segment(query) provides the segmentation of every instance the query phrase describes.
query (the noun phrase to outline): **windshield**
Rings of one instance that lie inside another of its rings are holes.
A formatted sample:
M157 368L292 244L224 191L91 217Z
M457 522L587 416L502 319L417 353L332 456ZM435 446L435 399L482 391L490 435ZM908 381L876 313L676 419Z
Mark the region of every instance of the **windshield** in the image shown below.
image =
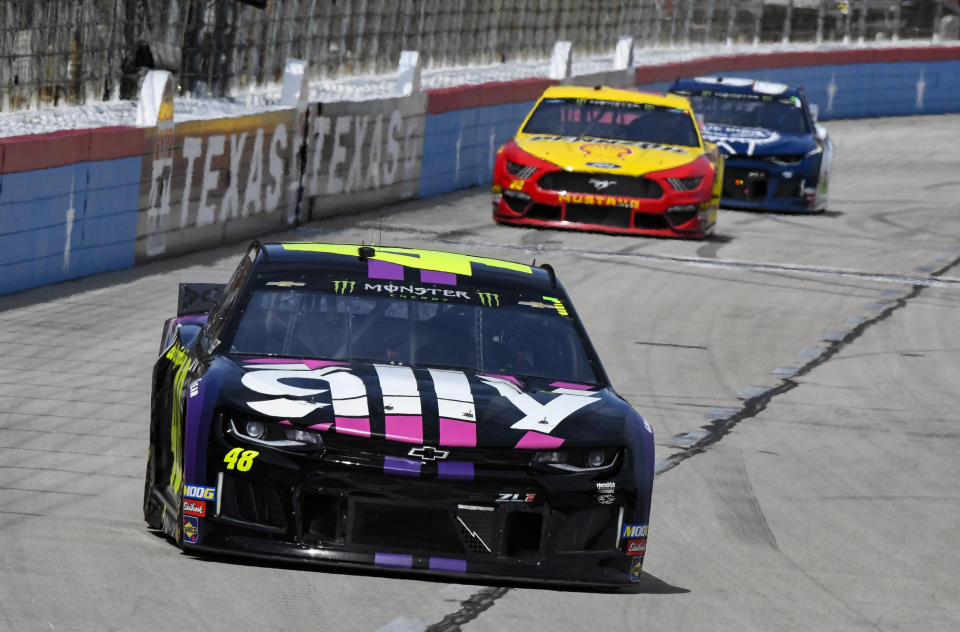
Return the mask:
M713 94L709 96L689 96L695 111L705 119L705 123L729 125L741 127L756 127L770 129L787 134L804 134L809 132L800 99L796 97L783 98L759 97L738 94L728 97Z
M230 348L231 353L387 363L469 369L484 372L543 377L580 382L597 382L575 324L562 304L546 297L528 298L517 295L434 289L416 299L384 296L340 294L301 290L286 291L262 289L253 291L236 328ZM342 280L353 291L382 286ZM443 293L459 295L443 301Z
M576 137L591 137L620 140L695 147L701 146L693 120L686 110L649 104L603 100L569 99L543 99L523 128L522 133Z

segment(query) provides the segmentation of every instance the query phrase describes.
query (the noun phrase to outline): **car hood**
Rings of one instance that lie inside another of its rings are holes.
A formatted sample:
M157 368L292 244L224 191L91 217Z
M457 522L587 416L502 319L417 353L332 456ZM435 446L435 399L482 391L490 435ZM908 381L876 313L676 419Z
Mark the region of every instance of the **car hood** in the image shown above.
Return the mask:
M650 172L671 169L687 164L704 153L698 148L639 142L556 136L537 134L519 134L515 139L516 144L524 151L568 171L587 172L608 172L626 175L640 175Z
M644 422L637 413L609 388L551 380L446 369L274 358L218 359L223 378L218 407L315 430L390 440L409 444L493 448L554 449L560 446L621 446Z
M806 154L817 146L811 135L802 135L786 134L769 128L739 126L711 123L705 123L703 130L703 139L716 144L720 151L726 155L751 155L762 156L782 154Z

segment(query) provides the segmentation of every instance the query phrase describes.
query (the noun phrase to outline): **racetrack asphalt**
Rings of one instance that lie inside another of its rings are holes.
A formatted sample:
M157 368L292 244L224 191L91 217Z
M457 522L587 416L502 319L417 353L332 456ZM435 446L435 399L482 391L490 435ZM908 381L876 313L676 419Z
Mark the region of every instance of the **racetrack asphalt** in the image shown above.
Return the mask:
M641 629L648 630L960 630L960 456L960 143L960 115L828 122L837 149L829 211L811 216L721 210L717 236L701 242L510 228L491 223L488 190L476 189L316 223L273 237L445 248L554 266L582 316L615 386L651 422L657 437L658 468L644 578L632 592L607 593L505 583L477 585L458 578L433 579L182 555L169 541L148 532L141 516L142 478L146 459L150 375L164 320L175 313L178 282L228 276L244 248L241 244L0 298L0 630L389 630Z

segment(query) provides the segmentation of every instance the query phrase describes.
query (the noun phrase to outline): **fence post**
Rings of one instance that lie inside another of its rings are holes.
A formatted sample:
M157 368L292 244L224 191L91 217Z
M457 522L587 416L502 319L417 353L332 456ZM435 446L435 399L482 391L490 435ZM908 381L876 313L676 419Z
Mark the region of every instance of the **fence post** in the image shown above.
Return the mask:
M684 23L683 41L685 45L689 45L690 41L690 33L692 24L694 5L694 0L687 0L686 13Z
M557 41L554 45L548 78L558 80L563 80L570 76L572 57L572 43L569 41Z
M652 38L655 46L659 45L660 41L663 17L664 17L662 0L654 0L654 7L655 9L653 21L654 30ZM645 41L644 46L649 45Z
M716 0L708 0L707 5L705 21L705 26L703 38L703 43L707 43L710 42L712 32L712 28L715 12L715 8Z
M863 43L866 38L866 16L869 9L869 0L861 0L859 20L858 21L858 43Z
M897 1L894 5L893 32L892 37L893 41L898 41L901 23L901 3Z
M397 90L401 95L407 96L421 92L421 65L419 53L418 51L405 50L401 52L398 67Z
M633 64L633 38L628 36L621 36L618 40L615 51L613 68L617 70L623 70L631 68Z
M286 58L282 82L281 95L281 105L288 107L295 107L307 101L309 96L308 74L307 69L309 65L308 61L294 58Z
M815 42L818 44L822 43L823 39L823 33L825 13L826 0L819 0L817 11L816 29Z
M727 0L727 21L725 41L727 46L733 45L733 33L735 26L735 21L737 10L737 5L735 0Z
M781 42L785 44L790 41L791 32L792 12L793 12L794 0L788 0L786 6Z
M760 0L758 4L758 8L755 14L753 43L756 47L760 42L761 36L762 20L764 5L764 0Z
M12 63L12 59L8 55L12 48L12 42L8 40L9 36L8 33L13 22L12 17L13 8L12 3L5 3L0 9L0 21L6 28L0 28L0 111L7 111L10 107L10 77L9 68Z
M932 29L931 40L935 42L940 41L941 37L940 29L943 16L943 2L938 0L935 4L935 12L933 20Z
M851 4L852 0L845 0L846 8L846 12L844 13L843 30L843 36L842 41L849 44L851 31L851 17L852 19Z

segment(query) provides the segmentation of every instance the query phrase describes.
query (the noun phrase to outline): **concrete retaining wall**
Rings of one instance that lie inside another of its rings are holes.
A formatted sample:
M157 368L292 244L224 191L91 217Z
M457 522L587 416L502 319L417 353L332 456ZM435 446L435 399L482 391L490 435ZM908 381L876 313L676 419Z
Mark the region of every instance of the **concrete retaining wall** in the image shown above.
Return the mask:
M322 217L359 211L414 197L426 197L489 183L496 150L513 135L527 111L546 87L559 82L542 78L427 91L407 98L311 105L242 118L192 122L161 128L109 128L0 139L0 295L249 238ZM712 58L573 77L563 82L581 85L633 85L663 91L676 76L731 74L803 85L812 101L820 105L821 119L960 112L960 46L869 49Z
M136 237L143 131L135 128L108 128L95 130L0 139L0 295L108 270L128 267L134 264L132 244Z
M307 220L369 208L418 196L424 132L426 95L418 94L411 97L369 101L314 104L308 108L309 131L304 148L303 194L302 219Z
M140 196L135 247L137 262L189 252L280 229L295 221L296 188L300 168L295 162L297 110L284 110L255 116L183 123L162 132L155 128L145 130L145 142L148 152L142 161Z

